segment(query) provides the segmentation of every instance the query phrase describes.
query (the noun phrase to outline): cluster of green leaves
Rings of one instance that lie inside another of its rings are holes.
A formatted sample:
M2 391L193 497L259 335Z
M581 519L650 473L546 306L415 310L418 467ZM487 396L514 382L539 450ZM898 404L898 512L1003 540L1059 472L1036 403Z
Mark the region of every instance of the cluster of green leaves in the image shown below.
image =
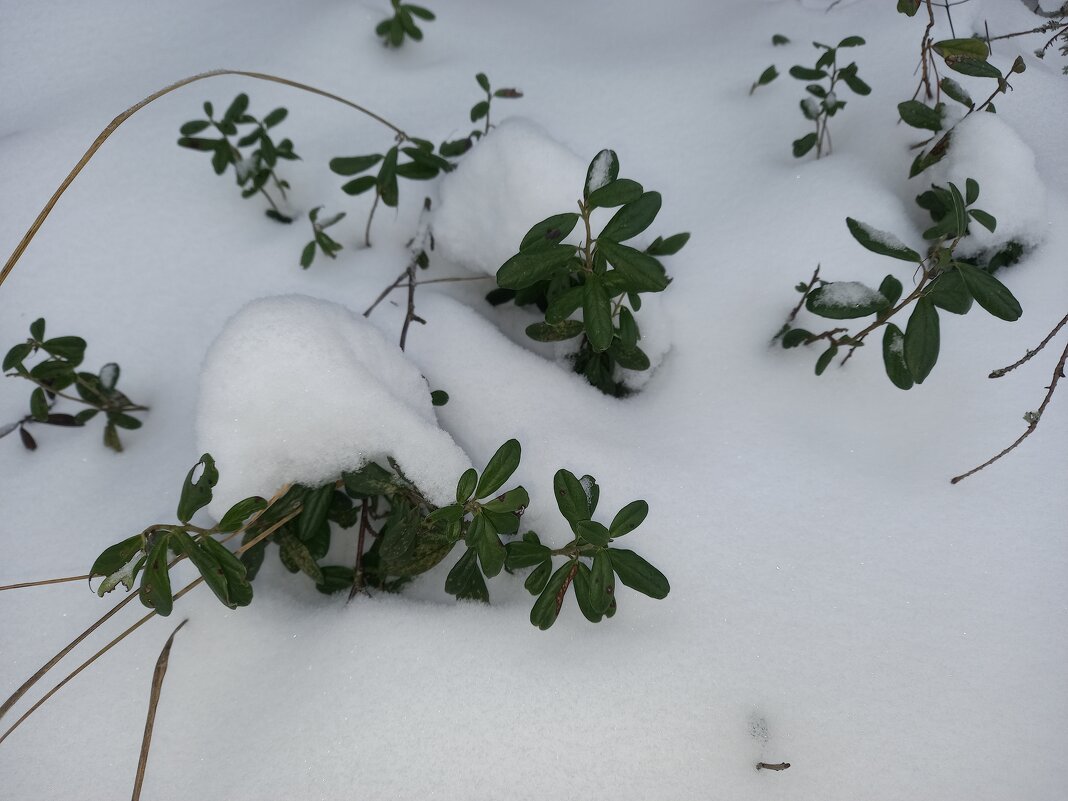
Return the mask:
M268 217L281 223L292 223L292 218L281 211L279 203L270 192L277 191L284 202L289 184L278 176L275 170L279 160L298 160L289 138L274 143L270 130L282 122L289 112L284 108L276 108L261 120L248 113L249 97L242 92L229 105L221 119L215 120L213 104L205 102L203 108L207 118L188 121L180 127L179 146L212 154L212 167L217 175L223 175L229 167L233 167L236 182L245 198L260 194L268 201L270 208L265 212ZM209 138L199 135L213 127L219 138ZM250 147L254 149L246 153L241 149Z
M413 4L403 3L398 0L391 0L393 16L382 20L376 27L375 32L383 40L383 44L388 47L398 48L402 46L407 37L415 41L422 41L423 33L415 21L415 17L425 21L434 21L435 15L426 8Z
M966 76L993 79L997 86L984 102L976 104L967 90L951 77L945 75L937 82L935 95L928 103L918 99L919 89L916 97L898 104L900 120L912 127L932 133L920 146L921 150L910 165L909 178L914 177L944 158L952 143L951 131L956 123L950 124L951 117L941 99L943 95L964 107L966 111L961 119L977 111L995 112L994 98L1010 89L1006 75L988 61L989 48L986 42L977 38L940 40L930 44L930 50L940 56L948 68ZM1021 57L1016 57L1009 74L1023 73L1027 67Z
M617 374L617 367L639 371L648 369L651 362L639 346L641 335L634 313L640 310L642 293L663 291L671 282L658 258L677 253L689 239L688 232L657 238L642 251L623 243L646 231L660 211L662 201L659 192L647 191L636 181L618 177L619 163L615 152L603 149L590 163L578 212L556 214L534 225L522 239L519 249L497 272L498 288L486 297L493 304L513 301L520 306L535 305L546 318L525 330L530 338L547 343L582 337L574 357L574 369L601 391L616 397L627 393ZM619 208L595 238L591 229L591 215L596 208ZM585 241L575 246L563 242L582 220L585 230Z
M103 437L104 445L116 451L123 451L118 429L138 429L143 424L131 414L148 409L134 403L116 387L120 374L119 364L108 363L96 374L76 369L83 363L86 346L85 340L76 336L45 337L46 320L40 317L30 325L30 337L9 349L1 365L6 376L25 379L35 385L29 400L30 414L20 420L0 428L0 438L18 429L23 445L29 450L36 450L36 440L26 428L28 424L37 423L68 427L80 427L102 412L106 419ZM52 411L60 398L88 407L74 415ZM45 357L31 366L26 361L36 356Z
M175 597L169 572L177 559L187 558L223 604L232 609L252 603L253 591L245 563L216 536L229 540L242 532L253 537L292 510L291 498L283 497L270 506L265 499L258 497L247 498L234 505L216 526L206 529L194 525L190 522L195 513L210 502L219 474L212 457L206 453L188 473L182 488L176 514L179 524L156 524L105 549L95 561L90 571L90 578L103 578L97 592L101 597L121 584L129 591L133 589L140 575L139 600L147 607L165 617L171 613Z
M312 209L308 215L313 233L313 239L303 248L300 259L301 268L307 269L314 261L317 249L322 251L324 256L334 259L343 246L326 233L326 229L338 223L347 215L344 211L323 220L319 220L319 213L323 207L319 206Z
M98 591L101 596L122 584L129 591L139 582L140 601L163 616L171 613L174 597L169 572L176 558L188 558L221 601L230 608L248 605L253 596L251 583L263 564L269 542L277 545L280 562L291 572L307 574L322 593L376 589L395 592L415 576L432 569L459 547L464 551L445 578L445 590L459 599L490 601L486 580L505 572L534 567L524 584L536 598L530 621L544 630L555 622L569 586L573 586L581 612L594 623L615 614L615 580L654 598L664 598L670 590L665 576L636 553L610 545L642 524L649 510L645 501L633 501L617 513L608 527L592 520L600 490L592 477L577 478L567 470L558 471L554 484L558 507L575 535L563 548L551 549L532 531L515 540L529 497L523 486L502 490L520 464L521 446L514 438L500 446L480 475L474 468L465 471L457 483L455 502L438 508L389 460L391 471L373 462L318 487L295 485L271 503L256 495L236 503L214 527L203 528L190 523L195 513L210 502L219 474L212 457L205 453L185 478L177 510L178 524L157 524L104 550L91 567L90 577L103 579ZM334 527L357 530L358 558L354 567L326 564ZM242 547L233 553L223 543L241 535ZM563 556L565 563L554 571L553 559Z
M633 589L655 599L665 598L670 590L669 582L659 570L633 551L611 545L641 525L648 513L648 504L643 500L633 501L618 511L608 526L593 520L598 503L599 487L591 476L577 477L567 469L560 469L554 477L554 492L559 510L571 528L574 538L562 548L554 550L543 544L534 532L527 532L522 538L507 545L506 567L510 569L533 568L524 583L527 590L538 597L530 613L530 622L543 630L552 626L559 614L568 589L572 586L579 610L592 623L615 615L617 607L615 592L616 580ZM562 556L565 561L557 568L554 563L554 556Z
M857 75L858 69L856 61L842 67L838 67L838 53L840 49L857 47L865 44L865 40L858 36L850 36L843 39L834 47L813 41L813 46L822 51L813 68L797 65L790 68L789 73L794 78L807 82L806 91L809 96L802 99L800 105L801 113L816 126L814 131L794 141L792 147L794 156L800 158L815 149L816 159L831 152L831 141L827 121L848 104L838 96L842 83L855 94L863 96L869 95L872 89Z
M469 114L472 123L484 119L485 123L483 129L474 129L467 137L442 143L439 148L441 155L450 158L457 158L467 152L482 135L487 134L492 126L490 120L491 105L494 98L515 99L523 97L522 91L514 88L508 88L492 89L489 79L484 73L478 73L475 77L476 82L485 93L485 99L477 102L471 107Z
M850 348L846 358L873 332L883 327L882 354L887 375L894 385L905 390L924 382L937 362L940 346L939 310L962 315L971 310L973 301L993 316L1013 322L1023 314L1019 303L1005 285L987 271L957 257L954 252L973 221L993 231L997 222L991 214L973 206L980 194L979 184L968 178L963 193L953 182L944 190L948 195L950 210L922 234L930 243L926 257L904 244L895 236L875 229L850 217L846 220L849 231L859 244L876 254L916 264L917 286L902 300L903 284L890 273L875 290L859 282L816 282L798 285L808 312L834 321L875 317L871 323L855 334L838 327L817 334L799 327L788 327L781 332L783 347L790 348L826 341L828 346L817 359L815 373L820 376L843 348ZM912 309L904 332L891 319L908 307Z
M347 194L356 196L374 190L374 199L368 218L365 233L365 245L370 247L370 226L379 201L389 207L395 208L399 201L399 179L428 180L435 178L439 173L452 170L452 164L444 157L434 153L434 145L426 140L399 136L397 142L384 153L333 158L328 165L334 173L346 177L358 176L343 184L341 189ZM377 174L363 174L378 166Z

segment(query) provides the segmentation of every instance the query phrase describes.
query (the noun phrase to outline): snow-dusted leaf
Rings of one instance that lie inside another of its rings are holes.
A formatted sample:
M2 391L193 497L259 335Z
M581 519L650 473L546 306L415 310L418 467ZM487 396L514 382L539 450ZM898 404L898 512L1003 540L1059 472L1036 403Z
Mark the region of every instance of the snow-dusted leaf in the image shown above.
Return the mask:
M920 262L921 258L918 252L910 248L894 235L874 228L853 218L847 217L846 220L848 229L855 239L865 248L878 254L912 262Z

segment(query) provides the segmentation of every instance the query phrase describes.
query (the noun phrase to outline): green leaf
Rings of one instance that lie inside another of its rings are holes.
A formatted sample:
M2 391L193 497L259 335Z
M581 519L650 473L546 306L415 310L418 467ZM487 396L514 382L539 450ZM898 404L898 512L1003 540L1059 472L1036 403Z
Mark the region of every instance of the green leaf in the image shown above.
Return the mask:
M943 40L933 43L932 47L937 53L947 60L951 57L967 57L975 59L985 60L989 53L987 44L984 40L976 38L964 38Z
M813 132L793 141L792 146L792 152L795 157L800 158L807 154L817 143L817 134Z
M386 153L377 177L378 193L383 203L388 207L395 208L398 202L397 169L398 149L395 145Z
M306 495L302 511L296 521L297 535L302 541L308 541L317 533L327 519L333 496L334 488L333 482L313 489Z
M320 583L316 584L316 589L323 594L330 595L350 589L355 581L355 574L352 568L341 566L332 565L320 567L323 579Z
M263 123L265 127L270 128L280 124L286 117L288 113L287 109L280 107L275 109L263 118Z
M878 291L887 301L887 308L892 307L900 298L903 292L903 287L900 281L894 276L888 274L881 283Z
M661 572L631 550L611 548L607 550L613 569L623 584L654 599L662 599L666 597L670 590L669 582Z
M660 256L673 255L683 248L690 239L690 233L684 232L670 236L666 240L659 237L646 249L646 253L653 256Z
M234 99L224 114L223 122L234 122L247 111L249 103L249 99L246 93L240 93Z
M819 80L828 77L828 73L822 69L818 69L806 68L798 65L790 68L789 73L792 77L800 80L811 81Z
M125 586L127 590L131 589L136 578L139 567L144 565L141 556L144 545L144 539L140 533L104 549L92 565L89 577L105 577L105 580L97 590L97 594L101 597L121 583Z
M606 546L610 538L609 531L603 524L589 520L585 520L577 522L574 528L577 535L591 545L598 546Z
M433 390L431 393L432 406L438 407L446 405L449 400L449 394L443 390Z
M300 264L302 268L307 269L312 263L314 259L316 250L316 244L314 240L305 246L300 257Z
M620 343L624 348L631 349L637 348L637 343L640 338L640 333L632 313L626 306L621 306L619 310L619 331Z
M871 87L856 75L855 71L847 71L843 70L840 74L842 79L851 90L857 95L866 96L871 93Z
M487 76L483 73L478 73L475 77L477 83L485 92L490 93L490 83Z
M965 106L970 108L974 107L974 103L967 91L963 89L959 83L948 77L943 77L939 83L942 92L955 101Z
M307 545L287 529L283 528L278 532L279 556L291 571L294 567L308 576L317 584L323 581L321 570Z
M978 183L973 178L967 178L965 184L966 190L965 194L966 198L966 205L971 205L975 203L979 197L980 191Z
M506 555L505 549L494 529L486 520L482 514L476 514L469 527L469 536L472 546L478 555L482 570L486 577L492 578L499 574L504 567Z
M828 282L810 292L806 298L805 307L812 313L830 319L854 319L874 314L889 307L890 303L881 293L859 282Z
M485 603L489 603L489 595L483 575L476 562L476 550L468 548L450 571L445 582L445 591L461 600L477 600Z
M206 120L195 120L184 123L180 128L180 134L184 137L190 137L205 130L210 126L210 122Z
M615 576L613 570L613 563L606 550L599 550L594 555L589 578L589 597L593 611L602 614L606 611L613 599L615 591Z
M505 547L507 554L506 565L509 570L516 570L534 566L549 560L551 555L550 549L539 542L519 541L509 542Z
M796 327L785 332L782 337L782 345L784 349L794 348L804 344L813 336L811 332Z
M569 471L565 469L559 469L554 477L554 492L560 512L567 521L574 526L580 522L589 520L592 515L588 496L581 482Z
M42 422L47 420L49 413L49 408L46 396L44 390L39 387L33 390L30 397L30 407L31 415L35 421Z
M123 452L123 447L116 428L110 421L105 426L103 434L103 442L106 447L118 453Z
M569 578L577 569L578 561L573 559L566 562L552 574L542 592L532 608L530 615L530 622L542 630L547 630L555 623L560 611Z
M609 149L604 149L593 158L588 168L586 180L584 186L584 198L588 199L591 194L617 179L619 170L619 162L616 153Z
M955 184L949 182L949 187L952 200L952 209L953 213L952 222L952 227L953 235L959 237L965 235L967 228L967 220L966 205L963 197Z
M973 300L972 294L966 286L960 273L955 270L950 270L939 275L932 281L924 294L937 307L955 314L965 314L971 309Z
M777 78L779 74L775 65L771 65L762 72L753 86L750 93L758 86L768 85Z
M76 336L63 336L45 340L40 346L51 355L66 360L76 367L83 361L86 344L85 340Z
M650 369L651 363L647 355L640 347L627 347L619 341L614 341L607 352L622 368L634 371L644 371Z
M237 607L231 601L225 572L222 567L211 553L201 547L189 535L185 530L177 529L171 532L171 543L173 548L177 553L185 555L196 568L208 586L219 600L223 604L231 609Z
M956 266L968 290L982 308L992 315L1000 319L1011 322L1019 319L1022 314L1022 308L1017 300L1008 289L996 278L984 270L965 263L957 263Z
M950 56L945 59L947 66L960 73L974 77L982 77L1003 80L1002 72L986 61L981 59L957 56Z
M920 384L927 378L937 361L940 342L939 321L937 311L932 302L926 298L919 298L906 326L904 345L904 354L906 363L915 383Z
M369 462L356 471L344 472L342 476L346 491L352 496L362 498L383 495L391 497L395 494L397 489L396 478L392 473L373 462Z
M231 532L239 530L251 516L267 508L268 503L264 498L257 496L252 496L237 502L225 513L216 528L222 532Z
M565 213L552 216L534 225L524 236L519 248L521 253L528 253L547 250L563 241L574 229L579 219L579 213Z
M474 492L478 482L478 476L477 471L473 468L468 468L461 476L458 482L456 492L456 501L461 504L466 503L471 497Z
M140 600L143 605L154 610L161 616L166 617L171 613L173 606L173 598L170 581L167 554L169 534L160 534L148 552L142 576L140 590Z
M774 34L772 37L772 42L773 46L779 46L788 44L790 42L789 38L784 35L780 34Z
M470 121L475 122L486 117L489 111L489 101L480 101L473 106L470 111Z
M822 375L838 353L838 345L832 345L819 356L815 365L815 374L818 376Z
M32 350L32 346L28 343L21 343L14 346L7 352L2 365L2 369L6 371L10 370L21 364L25 358L29 356Z
M843 39L838 43L837 48L850 48L865 45L865 41L862 37L853 35L855 36L850 36Z
M510 258L497 272L497 284L503 288L520 290L531 286L540 281L549 279L556 272L567 264L575 255L575 246L563 245L553 245L535 252L520 253Z
M625 204L634 202L642 196L643 188L641 184L629 179L617 179L590 193L586 203L589 209L604 207L608 208L621 206Z
M355 196L363 193L377 186L377 178L374 176L362 176L342 185L341 190L347 194Z
M982 225L991 232L995 231L997 223L996 218L981 209L972 209L968 212L974 220Z
M943 127L942 120L942 114L936 109L932 108L917 100L910 100L897 104L901 120L912 127L929 130L936 132L941 131Z
M920 254L905 245L892 234L875 229L864 223L847 216L846 221L848 229L856 241L868 250L877 254L912 262L921 262Z
M475 490L475 498L482 499L492 495L509 479L518 467L521 457L521 445L516 439L510 439L503 444L490 459L483 472Z
M218 482L219 476L214 460L210 454L205 453L188 473L183 486L177 510L178 519L183 523L187 523L198 510L210 503L213 489ZM198 478L194 478L199 473Z
M662 204L662 199L659 192L645 192L636 200L622 206L605 226L597 237L599 243L603 240L610 240L617 243L628 240L644 231L653 221L659 212Z
M921 5L922 0L898 0L897 5L898 12L903 13L910 17L914 16L917 12Z
M547 555L528 576L524 582L524 586L528 592L534 595L539 595L544 589L552 573L552 561Z
M643 500L636 500L623 507L615 516L609 528L610 534L612 538L622 537L640 526L648 515L649 507L647 502Z
M659 261L652 256L612 240L597 238L597 250L602 253L611 265L615 267L624 277L628 291L643 292L658 292L666 289L670 281Z
M432 21L435 19L435 15L426 8L410 4L404 4L402 7L408 12L413 15L427 21Z
M135 430L143 426L141 421L129 415L119 412L109 412L107 415L109 422L121 428L129 430Z
M525 329L526 335L537 341L546 342L564 341L580 335L585 329L583 322L579 320L565 320L555 324L543 323L533 323Z
M904 348L904 335L896 325L888 323L885 329L882 348L885 369L888 377L893 384L903 390L908 390L915 384L905 361Z
M587 276L583 297L583 320L590 345L595 352L602 352L607 350L612 343L614 332L611 311L610 300L602 282L598 276L592 274Z

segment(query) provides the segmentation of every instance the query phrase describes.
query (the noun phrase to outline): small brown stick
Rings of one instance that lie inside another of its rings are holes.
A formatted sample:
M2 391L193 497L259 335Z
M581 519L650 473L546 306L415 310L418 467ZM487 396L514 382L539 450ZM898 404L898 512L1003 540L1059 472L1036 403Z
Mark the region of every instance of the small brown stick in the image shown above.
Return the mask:
M807 284L798 303L792 310L784 323L784 330L792 323L803 307L808 296L817 282L821 265L818 264L810 280Z
M207 78L229 75L240 76L277 83L306 91L335 101L361 112L389 128L405 140L410 138L400 128L379 115L360 105L334 94L309 85L281 77L252 71L218 69L185 78L161 89L128 108L113 119L95 139L46 204L18 244L0 272L0 285L5 280L60 198L85 166L115 130L137 111L158 99L182 87Z
M758 762L755 769L759 770L763 769L765 770L782 771L791 767L791 764L786 762L774 764L771 764L763 762Z
M1025 418L1028 422L1028 426L1024 433L1011 444L989 460L967 472L957 476L951 479L951 484L955 484L996 462L1018 447L1037 428L1045 410L1052 398L1059 381L1064 375L1065 364L1068 360L1068 346L1067 344L1054 370L1052 379L1045 396L1037 411L1028 413Z
M1034 356L1038 354L1056 335L1062 327L1068 324L1068 315L1066 315L1050 332L1035 349L1027 351L1024 357L1011 365L993 371L989 374L988 378L1000 378L1028 361Z
M358 533L357 550L354 565L354 578L348 599L349 603L364 587L363 562L363 555L365 543L365 534L369 529L370 501L366 498L362 500L361 514Z
M71 582L90 579L89 575L66 577L43 580L0 586L0 591L17 589Z
M177 633L189 620L185 619L180 623L167 640L157 660L152 679L149 704L141 749L135 777L135 781L132 796L132 801L139 801L150 750L156 712L160 698L163 682L169 663L169 657L174 638Z

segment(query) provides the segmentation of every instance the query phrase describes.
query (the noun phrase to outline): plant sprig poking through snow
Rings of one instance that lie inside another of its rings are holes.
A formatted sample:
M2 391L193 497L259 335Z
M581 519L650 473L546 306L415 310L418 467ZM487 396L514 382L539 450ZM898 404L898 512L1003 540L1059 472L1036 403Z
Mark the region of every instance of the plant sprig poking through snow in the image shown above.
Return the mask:
M814 149L817 160L832 150L829 128L829 119L846 106L846 101L839 99L838 94L843 84L858 95L869 95L872 89L857 75L858 68L855 62L839 68L837 60L839 49L857 47L865 44L865 40L858 36L849 36L842 40L834 48L814 41L813 46L823 51L812 68L796 65L789 70L789 74L798 80L809 81L806 90L810 96L803 99L800 104L803 116L815 124L815 131L795 140L792 145L793 155L799 159ZM828 81L826 87L817 81Z
M84 361L85 340L76 336L45 337L46 320L40 317L30 325L30 337L24 342L15 345L6 354L2 366L6 376L22 378L36 385L29 399L30 415L0 428L0 438L18 429L23 446L34 451L38 443L25 427L32 423L69 427L81 427L102 411L106 417L103 439L105 445L115 451L124 450L117 429L136 429L141 427L141 421L132 416L132 412L147 411L147 407L136 404L116 388L120 373L119 364L106 363L98 374L75 369ZM60 398L88 407L74 415L55 412L54 407ZM46 358L31 366L26 365L26 360L40 353L48 354Z
M284 108L276 108L260 120L248 113L249 97L242 92L231 103L220 120L215 120L213 104L204 102L205 119L189 121L181 126L178 146L212 153L212 167L217 175L222 175L229 166L233 167L237 185L242 188L242 197L248 198L258 193L266 199L270 207L265 213L270 218L283 223L292 223L292 217L282 212L278 202L285 200L289 184L275 173L278 160L299 160L289 139L284 139L276 144L271 138L270 129L282 122L289 112ZM212 127L219 134L219 138L208 138L198 135ZM253 129L233 142L232 137L237 137L241 126L249 126ZM256 145L255 149L246 154L240 149ZM278 192L281 200L276 200L272 195L273 190Z
M487 297L494 304L513 301L518 305L535 305L545 314L545 321L528 326L525 333L533 339L547 343L581 338L573 363L574 369L602 392L616 396L628 394L618 375L618 368L640 371L650 369L650 360L638 345L641 335L634 313L641 309L641 294L666 290L670 280L657 257L676 254L689 240L688 232L657 238L643 252L623 243L643 233L655 219L662 205L660 193L646 190L636 181L618 177L619 161L613 150L603 150L590 162L578 212L556 214L534 225L524 237L517 252L497 270L498 288ZM620 208L595 237L591 227L591 215L596 208ZM585 235L579 246L562 243L582 220Z
M1022 316L1021 306L1009 290L989 272L960 258L955 252L973 220L992 231L997 221L984 210L972 207L979 197L979 183L967 178L963 195L953 182L945 189L950 207L938 222L922 234L932 242L925 257L903 243L899 238L851 218L846 220L850 233L860 245L877 254L917 264L919 280L913 291L902 300L903 284L891 273L884 278L877 291L858 282L827 282L818 278L818 269L810 282L796 285L807 311L837 321L875 316L873 322L852 335L846 327L836 327L816 334L800 327L791 327L800 303L776 336L787 349L826 340L828 346L817 359L815 373L821 375L844 347L849 349L842 363L877 329L884 328L882 355L886 372L893 385L905 390L924 382L937 361L940 345L939 309L956 314L965 314L972 308L973 300L991 315L1010 322ZM910 305L913 309L904 332L889 320Z
M406 38L410 38L415 41L421 41L423 37L423 32L416 22L415 17L425 21L432 21L436 18L432 12L422 6L406 3L402 3L398 0L391 0L393 12L393 16L382 20L376 27L375 32L383 41L385 47L398 48L402 46Z

